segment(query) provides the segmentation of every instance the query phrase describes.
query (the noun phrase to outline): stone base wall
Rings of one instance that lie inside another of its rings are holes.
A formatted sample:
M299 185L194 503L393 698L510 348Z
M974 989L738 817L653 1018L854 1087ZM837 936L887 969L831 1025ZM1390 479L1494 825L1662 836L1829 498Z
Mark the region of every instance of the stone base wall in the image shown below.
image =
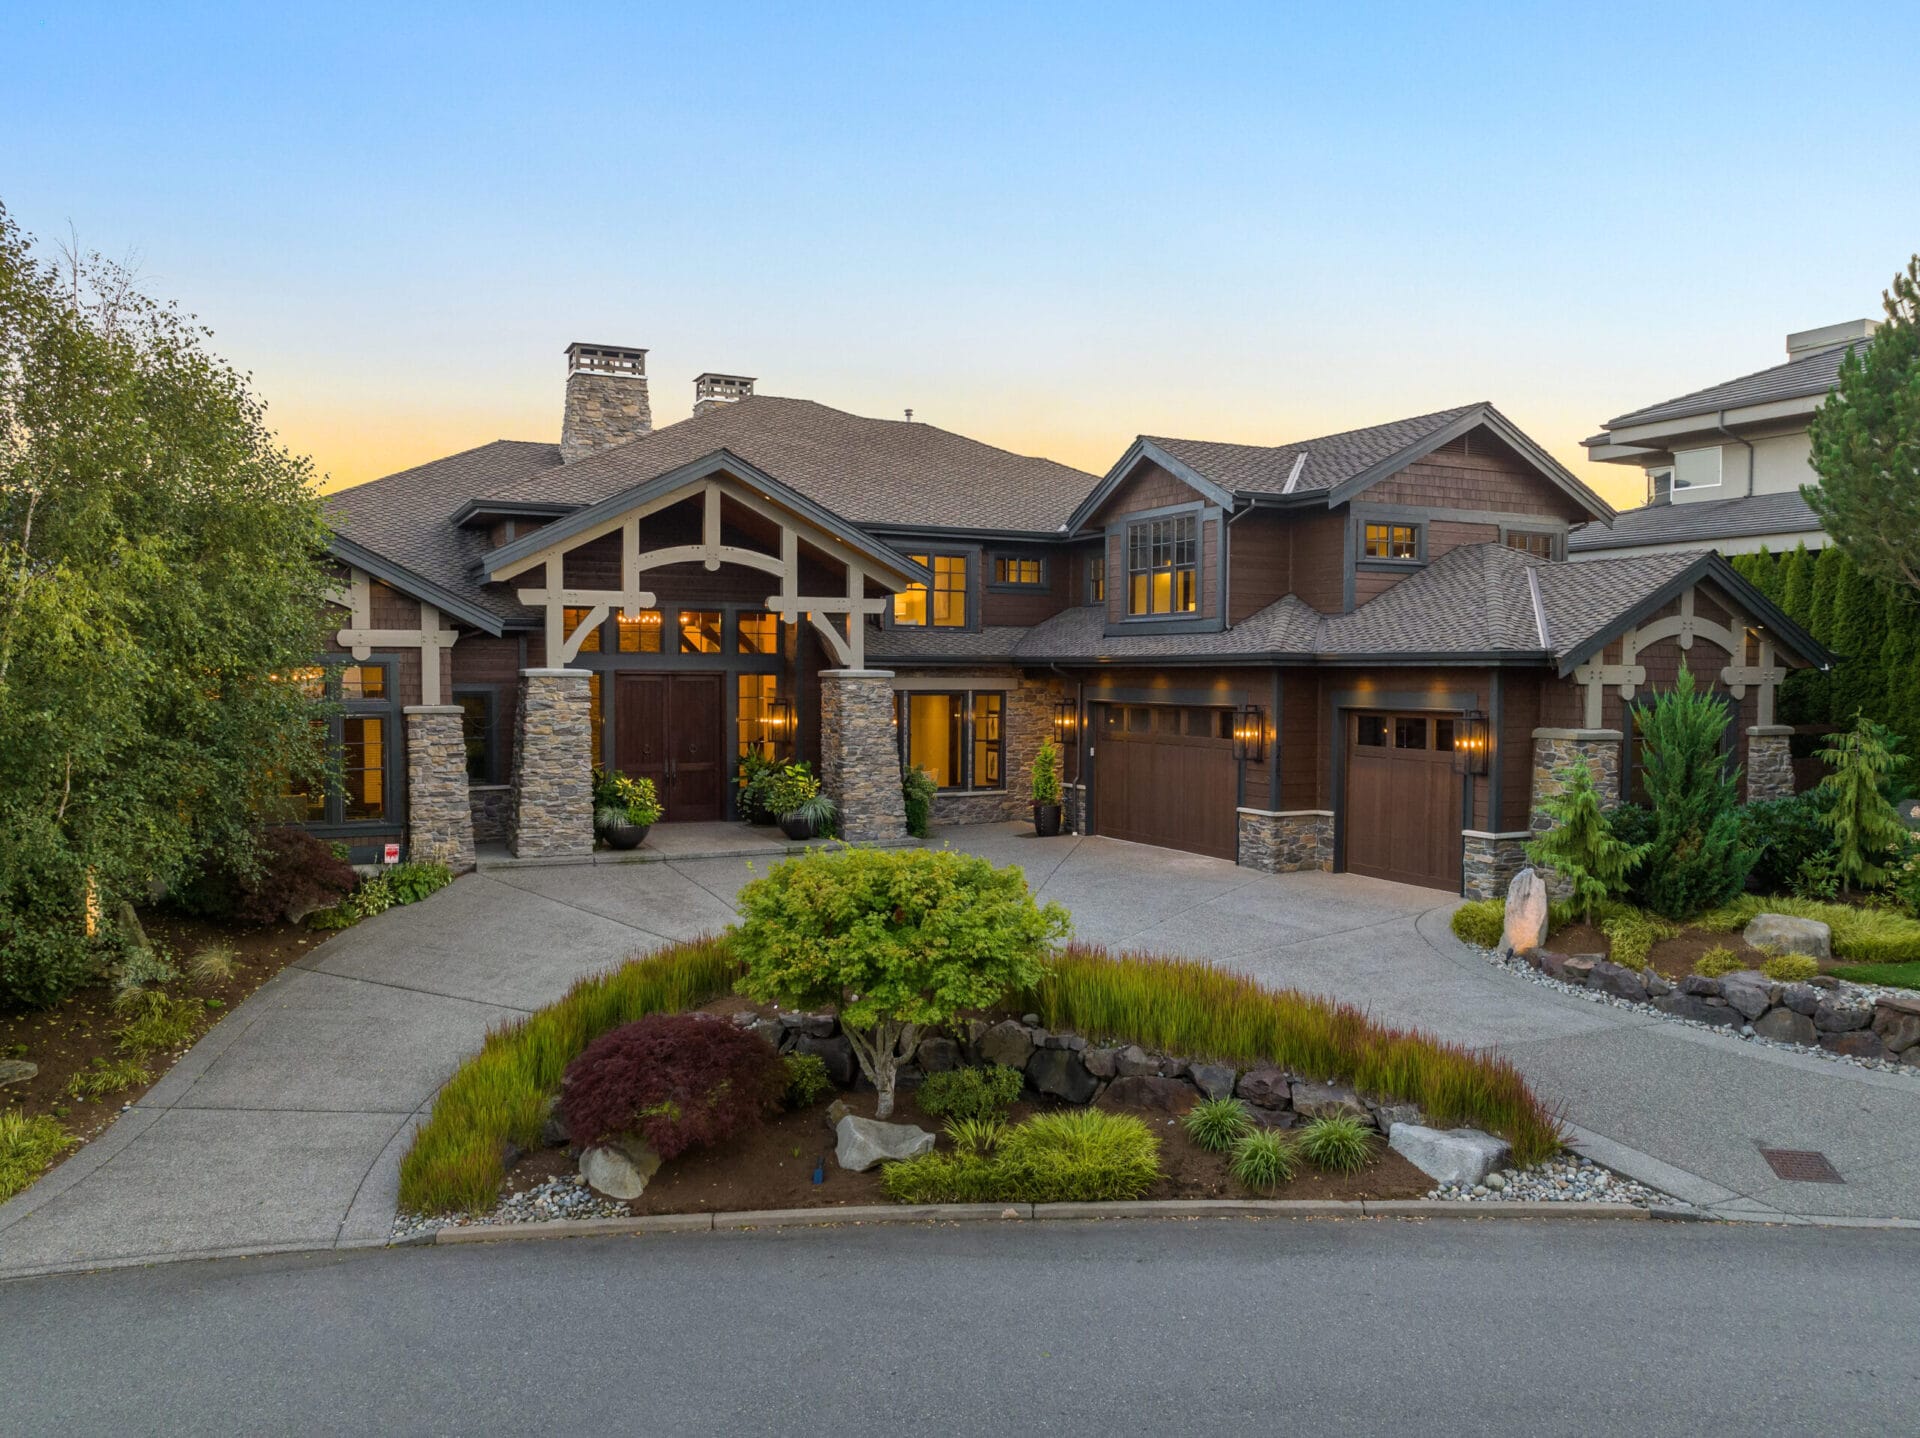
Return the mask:
M1074 783L1063 786L1063 827L1066 832L1077 834L1085 834L1086 798L1085 784Z
M1332 871L1334 851L1334 817L1330 811L1272 812L1242 808L1238 812L1238 865L1264 872Z
M507 843L511 832L511 785L470 785L469 793L474 840L476 844Z
M1559 773L1577 762L1585 762L1593 773L1603 807L1615 807L1621 800L1621 730L1534 730L1534 757L1531 790L1530 827L1538 832L1549 826L1538 810L1542 800L1563 791Z
M890 670L821 670L820 677L821 784L839 807L840 838L849 842L889 842L906 838L900 764L893 733L894 703Z
M404 708L407 755L407 847L410 860L443 864L458 874L473 868L475 859L462 710L457 706L425 705Z
M589 676L584 670L530 669L521 672L511 790L510 847L516 857L589 857L593 850Z
M1791 729L1783 726L1758 726L1747 729L1748 748L1745 772L1746 798L1749 803L1790 796L1796 791L1790 748Z
M1532 833L1469 833L1463 835L1463 896L1469 899L1504 898L1515 874L1526 865L1525 847Z

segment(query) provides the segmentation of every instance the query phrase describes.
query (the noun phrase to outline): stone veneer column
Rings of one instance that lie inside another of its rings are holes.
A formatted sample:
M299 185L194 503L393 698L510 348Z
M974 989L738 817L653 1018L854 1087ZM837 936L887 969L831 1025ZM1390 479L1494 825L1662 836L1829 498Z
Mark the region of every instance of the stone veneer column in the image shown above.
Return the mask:
M413 861L442 863L458 874L474 868L475 848L467 774L467 760L461 707L446 705L405 706L407 758L408 857Z
M1576 762L1585 762L1593 773L1603 808L1615 807L1621 801L1621 755L1622 731L1607 729L1556 729L1542 728L1533 730L1534 754L1531 791L1530 826L1536 833L1544 830L1548 824L1539 811L1542 800L1563 791L1558 774Z
M1084 783L1063 783L1062 791L1064 832L1074 834L1085 834L1086 790Z
M823 788L838 804L840 838L849 842L897 841L906 836L900 765L894 734L894 701L891 670L820 670L821 776Z
M511 850L516 857L590 856L593 850L592 773L589 674L583 670L542 668L522 670L517 711L509 830Z
M1534 836L1532 831L1491 832L1466 830L1463 834L1463 897L1470 899L1504 898L1513 877L1526 863L1525 846Z
M1791 726L1768 725L1747 728L1748 747L1745 771L1746 798L1749 803L1790 796L1795 792L1790 749Z
M1268 873L1333 870L1334 817L1331 811L1268 811L1242 807L1237 810L1238 826L1237 865Z

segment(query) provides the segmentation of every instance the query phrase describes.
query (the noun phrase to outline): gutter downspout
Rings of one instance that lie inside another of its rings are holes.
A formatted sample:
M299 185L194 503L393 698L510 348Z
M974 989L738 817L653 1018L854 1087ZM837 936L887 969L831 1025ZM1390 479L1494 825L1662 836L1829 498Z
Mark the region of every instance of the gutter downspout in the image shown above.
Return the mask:
M1743 445L1749 454L1747 497L1752 497L1755 492L1754 486L1755 482L1756 454L1751 442L1727 429L1724 423L1726 411L1723 407L1716 415L1715 427L1722 435Z

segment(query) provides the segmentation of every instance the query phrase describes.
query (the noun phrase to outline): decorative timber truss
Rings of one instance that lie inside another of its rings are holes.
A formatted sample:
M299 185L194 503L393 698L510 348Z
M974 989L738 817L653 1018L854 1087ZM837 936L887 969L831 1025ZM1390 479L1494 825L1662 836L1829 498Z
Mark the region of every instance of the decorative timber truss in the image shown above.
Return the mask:
M1620 637L1620 657L1618 663L1589 662L1573 669L1572 678L1585 686L1585 724L1588 729L1600 729L1605 686L1615 685L1622 699L1630 702L1647 679L1646 667L1635 660L1641 651L1657 642L1676 637L1683 651L1691 651L1697 638L1706 639L1728 653L1729 661L1718 674L1733 699L1743 699L1750 684L1758 687L1756 724L1763 726L1773 725L1776 690L1788 670L1778 662L1773 641L1765 629L1754 629L1747 617L1730 608L1730 622L1724 626L1695 611L1695 591L1691 586L1680 593L1677 613L1627 629Z
M327 598L349 612L349 624L337 631L336 641L359 661L369 660L375 649L418 648L421 658L421 702L432 705L442 702L441 653L459 640L458 630L442 627L440 610L423 599L419 601L420 619L416 630L374 628L371 613L371 578L365 570L349 565L347 585L335 588Z

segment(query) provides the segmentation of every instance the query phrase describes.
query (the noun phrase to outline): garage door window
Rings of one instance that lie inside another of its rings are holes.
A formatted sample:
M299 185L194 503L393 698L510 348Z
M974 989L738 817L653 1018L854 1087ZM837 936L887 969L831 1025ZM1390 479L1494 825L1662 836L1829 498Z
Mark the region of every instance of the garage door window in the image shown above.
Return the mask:
M896 710L900 722L902 753L907 763L925 769L940 790L997 790L1005 786L1003 721L1004 697L1000 692L960 691L904 694L897 697Z

